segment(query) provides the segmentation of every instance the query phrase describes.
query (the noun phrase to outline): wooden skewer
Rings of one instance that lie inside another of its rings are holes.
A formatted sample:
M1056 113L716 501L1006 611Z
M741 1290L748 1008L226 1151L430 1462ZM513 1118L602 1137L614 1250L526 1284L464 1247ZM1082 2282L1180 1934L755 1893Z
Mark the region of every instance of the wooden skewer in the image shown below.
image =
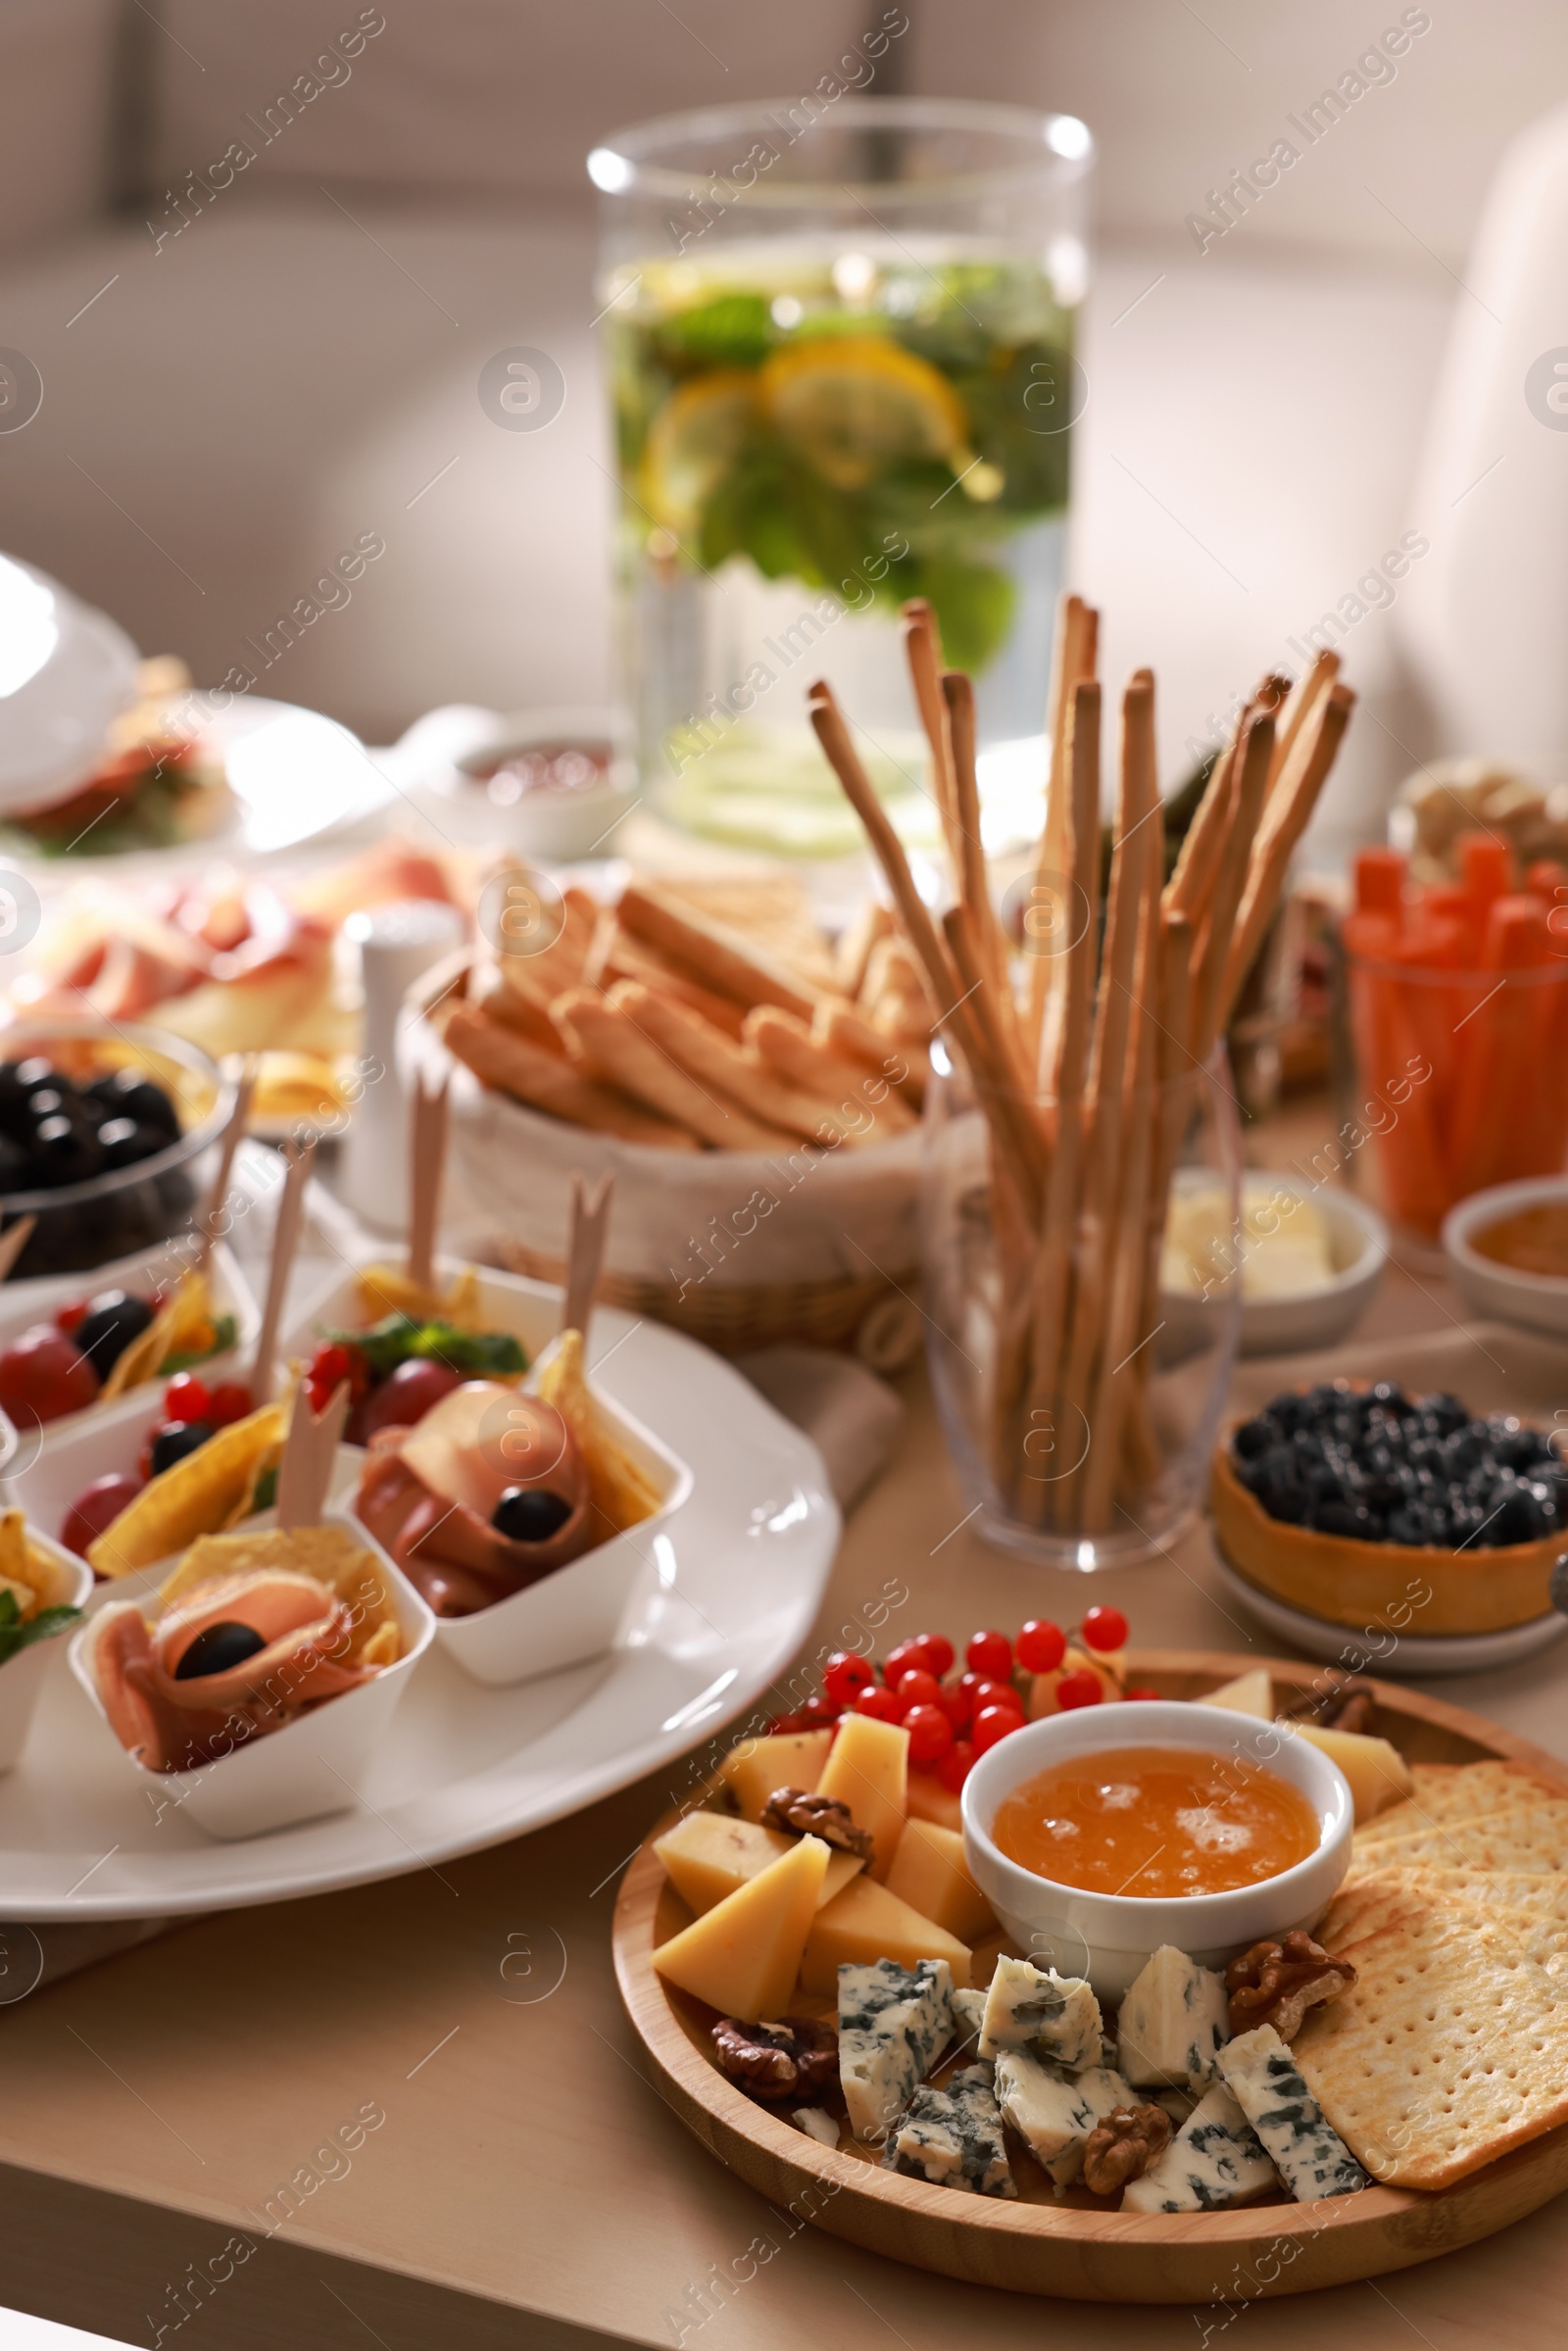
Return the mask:
M0 1239L0 1284L8 1278L36 1227L37 1216L30 1213L22 1217Z
M1277 906L1292 855L1305 830L1339 750L1355 700L1354 691L1335 681L1319 701L1311 723L1299 734L1268 808L1268 819L1252 851L1244 893L1229 942L1219 992L1219 1018L1227 1023Z
M278 1201L267 1296L249 1383L255 1406L270 1401L274 1381L274 1359L287 1288L303 1223L304 1198L317 1151L317 1138L313 1136L303 1147L292 1143L284 1146L285 1171Z
M411 1221L407 1270L411 1281L426 1292L434 1288L434 1261L448 1143L450 1115L449 1087L450 1073L444 1073L438 1085L427 1093L421 1071L416 1076L411 1124Z
M219 1163L201 1223L201 1238L193 1265L194 1271L205 1272L218 1236L218 1228L228 1189L237 1147L247 1129L260 1068L260 1055L252 1053L245 1058L237 1088L232 1111L221 1138Z
M583 1175L573 1172L565 1279L561 1329L579 1331L586 1347L595 1293L602 1269L614 1186L613 1173L605 1172L590 1198Z
M302 1379L295 1389L288 1431L278 1471L276 1498L277 1525L283 1530L319 1525L330 1485L338 1446L350 1406L351 1383L345 1378L338 1386L319 1417L312 1411L307 1383Z

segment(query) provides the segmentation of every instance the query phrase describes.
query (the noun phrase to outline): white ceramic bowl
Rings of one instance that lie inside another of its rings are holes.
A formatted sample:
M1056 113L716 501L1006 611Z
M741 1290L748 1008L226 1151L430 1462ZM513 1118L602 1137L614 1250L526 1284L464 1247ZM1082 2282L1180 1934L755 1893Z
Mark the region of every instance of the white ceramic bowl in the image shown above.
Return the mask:
M637 783L629 726L623 714L610 710L569 707L501 717L489 739L457 757L446 780L447 799L462 814L466 829L478 828L487 843L502 839L525 855L561 863L583 859L596 853L614 856L616 845L603 846L620 819L636 805ZM554 743L608 744L611 758L601 781L579 790L526 792L509 805L496 803L486 791L486 778L510 756Z
M1497 1319L1559 1339L1568 1339L1568 1279L1524 1272L1481 1254L1472 1245L1472 1236L1518 1210L1542 1204L1568 1202L1568 1177L1526 1179L1478 1192L1455 1205L1444 1220L1440 1237L1450 1275L1465 1304L1478 1316Z
M3 1487L11 1501L24 1510L30 1523L58 1541L73 1504L89 1485L110 1473L135 1475L145 1438L164 1421L163 1398L167 1383L162 1377L110 1403L62 1423L46 1425L41 1443L23 1432L19 1457L4 1473Z
M371 1552L390 1593L404 1642L404 1656L369 1682L328 1701L280 1729L194 1771L150 1772L125 1750L108 1721L91 1665L91 1650L101 1632L102 1603L71 1640L70 1666L103 1723L105 1735L161 1818L160 1805L182 1806L205 1832L221 1840L247 1837L345 1810L356 1802L416 1664L433 1640L434 1620L424 1601L364 1528L341 1512L326 1510L322 1523L339 1526ZM110 1591L110 1598L149 1596L129 1590L130 1581ZM246 1524L259 1528L273 1523L270 1513Z
M662 1498L658 1513L542 1579L539 1583L469 1616L436 1619L436 1642L476 1679L495 1686L515 1684L600 1656L612 1646L638 1576L646 1565L661 1566L661 1541L670 1520L691 1497L693 1471L648 1428L596 1387L596 1400L615 1436L651 1480ZM529 1356L531 1366L521 1386L533 1391L557 1345L561 1292L489 1267L477 1267L483 1327L513 1333ZM280 1349L285 1360L308 1355L322 1329L362 1327L356 1276L340 1275L310 1300ZM438 1259L437 1282L449 1285L463 1268L463 1259Z
M994 1746L973 1766L962 1788L961 1806L965 1854L972 1875L1009 1935L1027 1951L1039 1951L1063 1974L1086 1975L1100 1997L1118 2001L1155 1949L1171 1944L1204 1967L1217 1968L1256 1940L1319 1923L1349 1864L1353 1819L1351 1792L1337 1765L1287 1727L1186 1701L1132 1701L1073 1710L1028 1724ZM1294 1867L1258 1884L1223 1892L1171 1898L1097 1893L1050 1881L1006 1858L992 1839L991 1827L1004 1797L1052 1765L1102 1749L1133 1746L1185 1747L1263 1764L1303 1793L1319 1818L1321 1839L1314 1853Z
M18 1762L27 1739L37 1702L53 1659L65 1660L70 1636L65 1632L27 1645L0 1667L0 1772L10 1771ZM51 1575L44 1604L83 1608L92 1590L93 1576L86 1564L30 1524L27 1529L28 1543L50 1563Z
M1272 1298L1243 1298L1239 1353L1250 1358L1313 1350L1334 1345L1351 1331L1376 1293L1389 1253L1389 1229L1381 1214L1352 1193L1330 1185L1314 1187L1290 1175L1266 1171L1271 1188L1291 1197L1310 1200L1324 1218L1335 1274L1333 1280L1310 1291ZM1173 1349L1176 1359L1210 1343L1205 1301L1197 1296L1162 1290L1161 1309L1168 1321L1160 1354Z

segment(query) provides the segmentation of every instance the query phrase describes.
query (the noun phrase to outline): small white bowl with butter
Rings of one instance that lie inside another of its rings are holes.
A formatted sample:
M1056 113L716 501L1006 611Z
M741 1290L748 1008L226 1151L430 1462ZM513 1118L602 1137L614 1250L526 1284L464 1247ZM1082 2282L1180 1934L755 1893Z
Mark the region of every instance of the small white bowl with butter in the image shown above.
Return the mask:
M1168 1328L1160 1352L1178 1356L1207 1340L1205 1304L1223 1285L1238 1281L1242 1286L1241 1354L1258 1356L1310 1350L1334 1344L1351 1330L1376 1292L1389 1249L1388 1228L1380 1215L1351 1192L1288 1174L1249 1169L1242 1178L1240 1227L1232 1226L1226 1193L1213 1175L1195 1169L1179 1172L1172 1187L1161 1260L1161 1306Z

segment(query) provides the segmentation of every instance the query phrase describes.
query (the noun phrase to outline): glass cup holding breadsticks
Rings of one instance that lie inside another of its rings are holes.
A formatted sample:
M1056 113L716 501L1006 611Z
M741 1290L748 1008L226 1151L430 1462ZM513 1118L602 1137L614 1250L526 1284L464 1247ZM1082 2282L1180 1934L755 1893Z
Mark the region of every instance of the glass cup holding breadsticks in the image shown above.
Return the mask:
M1160 1551L1196 1507L1239 1333L1243 1241L1238 1215L1239 1147L1222 1039L1278 904L1291 859L1334 760L1354 699L1324 655L1296 682L1272 672L1260 681L1218 759L1169 872L1156 770L1152 672L1135 671L1119 700L1109 859L1103 855L1098 613L1071 595L1059 608L1048 726L1052 753L1039 848L1018 891L1018 942L993 901L980 836L971 681L942 665L934 612L922 602L905 608L906 650L915 703L927 736L955 900L939 916L928 908L829 685L811 688L810 716L825 754L864 827L932 998L946 1069L927 1095L923 1250L932 1375L950 1443L985 1538L1046 1563L1087 1570ZM1217 1250L1213 1281L1167 1295L1160 1268L1171 1196L1185 1187L1204 1190Z

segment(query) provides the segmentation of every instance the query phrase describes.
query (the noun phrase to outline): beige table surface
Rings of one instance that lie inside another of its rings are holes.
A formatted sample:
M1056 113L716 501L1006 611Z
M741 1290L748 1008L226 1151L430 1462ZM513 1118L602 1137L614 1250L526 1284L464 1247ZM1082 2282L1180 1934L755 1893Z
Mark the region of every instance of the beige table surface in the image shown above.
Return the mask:
M928 2351L1063 2341L1083 2351L1178 2351L1228 2336L1297 2351L1444 2351L1503 2342L1524 2351L1561 2342L1568 2292L1568 2231L1552 2207L1486 2244L1388 2279L1254 2309L1221 2269L1205 2310L1049 2305L906 2270L787 2221L703 2150L662 2102L618 2008L608 1936L618 1875L640 1837L683 1784L672 1772L528 1839L362 1890L190 1925L0 2012L0 2301L146 2344L342 2346L674 2344L791 2351L808 2342ZM815 1638L827 1641L895 1576L910 1590L886 1634L1069 1614L1089 1593L983 1548L969 1528L917 1374L900 1458L852 1520ZM1196 1529L1167 1559L1095 1579L1094 1595L1124 1607L1142 1643L1266 1652L1270 1644L1212 1596L1206 1537ZM1468 1394L1484 1380L1548 1402L1558 1357L1529 1363L1468 1336L1442 1280L1390 1273L1368 1326L1402 1362L1410 1331L1440 1332ZM1509 1672L1447 1682L1442 1691L1568 1755L1568 1644Z

